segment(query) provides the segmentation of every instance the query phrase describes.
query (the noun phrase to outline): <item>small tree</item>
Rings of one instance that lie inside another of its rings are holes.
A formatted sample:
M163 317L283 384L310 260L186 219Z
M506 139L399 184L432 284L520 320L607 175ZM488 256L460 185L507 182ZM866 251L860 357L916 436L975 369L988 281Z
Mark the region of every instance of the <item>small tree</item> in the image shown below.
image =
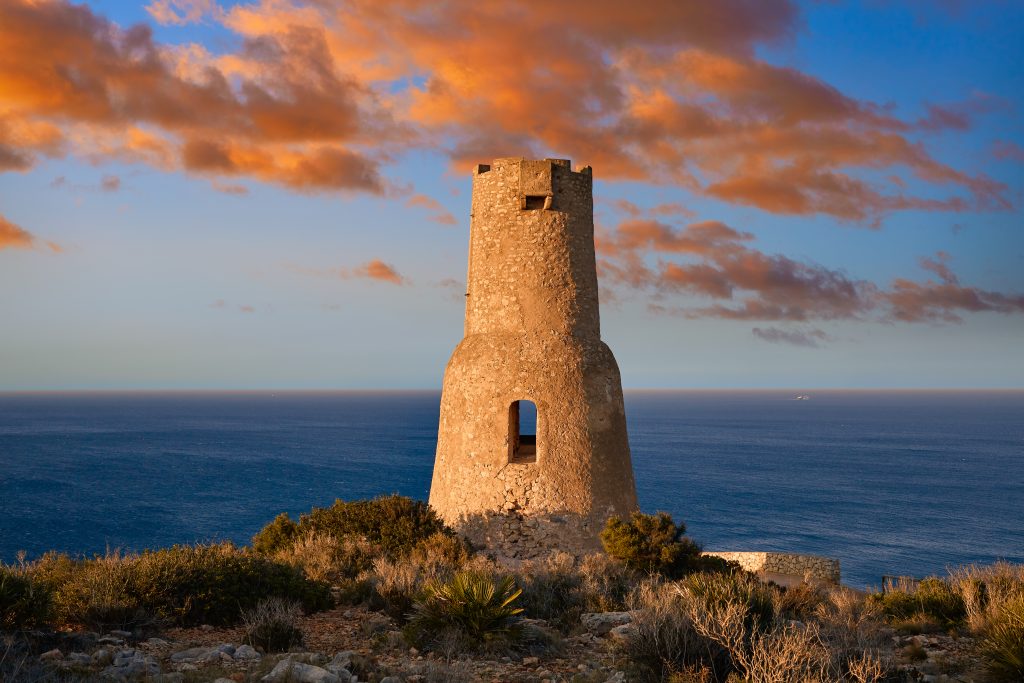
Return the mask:
M603 546L608 555L622 561L628 568L647 573L656 573L671 578L679 578L695 571L719 571L727 568L728 564L718 558L703 557L701 546L684 536L686 528L684 523L676 524L668 513L660 512L654 515L634 512L628 521L617 517L610 518L600 536Z

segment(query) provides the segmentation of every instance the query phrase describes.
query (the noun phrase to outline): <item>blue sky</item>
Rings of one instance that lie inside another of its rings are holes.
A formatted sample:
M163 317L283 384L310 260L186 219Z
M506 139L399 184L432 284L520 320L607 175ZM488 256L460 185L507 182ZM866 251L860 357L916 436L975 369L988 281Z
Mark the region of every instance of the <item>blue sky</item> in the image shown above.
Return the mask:
M623 21L615 3L594 3L591 18L574 23L545 4L506 18L501 3L320 3L108 2L31 4L15 0L0 10L0 43L10 46L0 64L0 390L152 388L439 388L445 362L462 335L471 163L512 155L565 157L594 166L604 337L617 356L626 388L1024 387L1024 243L1022 219L1024 10L1018 3L719 3L717 19L685 14L690 2L666 3L663 19ZM703 242L711 223L733 236Z

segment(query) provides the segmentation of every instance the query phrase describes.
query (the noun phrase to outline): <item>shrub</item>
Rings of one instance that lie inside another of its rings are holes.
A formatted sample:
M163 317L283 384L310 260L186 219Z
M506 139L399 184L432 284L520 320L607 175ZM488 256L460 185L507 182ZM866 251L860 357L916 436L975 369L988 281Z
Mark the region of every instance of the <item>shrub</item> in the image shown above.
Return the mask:
M962 595L953 590L949 583L935 577L921 580L913 591L898 588L870 596L870 600L878 605L889 617L899 620L910 619L920 615L936 620L945 627L958 625L963 622L966 615L966 606Z
M33 579L25 570L0 564L0 630L7 631L38 627L48 622L51 615L51 595L46 585Z
M1004 603L998 613L993 616L981 642L981 651L989 670L997 680L1016 681L1024 680L1024 596L1019 596Z
M949 580L955 591L962 596L965 604L966 622L975 631L981 633L985 631L992 619L996 617L1006 603L1015 601L1024 595L1024 565L1015 565L1004 562L999 562L993 565L981 567L972 565L952 571Z
M662 512L652 516L635 511L628 521L615 517L610 518L600 536L603 546L608 555L621 561L628 567L637 571L660 574L669 578L679 578L695 571L711 571L724 569L729 565L719 558L702 557L700 546L684 536L686 528L682 523L676 524L668 514Z
M555 552L543 560L523 563L519 573L523 593L519 604L523 607L524 613L530 617L547 620L564 633L579 625L581 614L586 611L585 599L581 590L582 576L575 570L575 561L573 556L562 552Z
M90 560L71 560L65 556L49 555L28 570L53 591L57 618L63 624L82 624L98 630L117 628L132 630L159 621L185 626L207 623L223 625L237 622L243 610L250 609L267 596L298 600L308 611L329 607L330 597L327 585L306 579L297 567L225 544L178 546L128 556L114 551Z
M628 596L640 580L637 573L618 560L603 553L593 553L584 557L580 563L579 568L586 611L593 612L621 611L626 609Z
M330 507L313 509L310 513L301 515L297 525L284 512L253 537L253 548L259 552L271 554L289 546L297 536L311 532L337 538L360 537L381 548L385 554L395 558L412 550L417 543L437 534L454 535L453 531L446 526L427 503L392 494L369 500L346 501L338 500Z
M172 548L146 552L136 559L137 575L135 589L143 604L180 625L237 623L242 611L254 607L262 599L272 597L286 598L297 601L307 610L323 609L331 604L327 585L306 579L300 570L290 565L241 550L229 543L217 545L176 546Z
M803 621L816 612L826 599L825 593L821 587L805 582L793 586L783 587L776 593L777 600L776 611L784 617Z
M727 654L713 642L711 646L695 631L684 602L684 597L674 584L650 580L644 582L630 595L629 605L633 615L632 623L633 635L620 646L634 669L633 673L642 680L663 681L675 673L686 674L680 676L681 680L701 680L708 667L712 672L711 680L724 680L729 670Z
M135 579L136 557L123 555L116 549L92 560L74 562L72 571L66 575L66 581L58 587L56 594L56 605L62 622L80 624L100 632L116 629L133 631L154 625L158 621L156 613L145 606L137 590L137 583Z
M258 552L268 554L287 549L294 541L299 534L299 527L289 516L286 512L282 512L271 522L262 528L252 539L252 548Z
M267 653L278 652L285 652L294 647L302 644L303 636L297 624L302 614L302 607L300 603L271 597L258 603L255 608L243 612L241 616L245 629L244 642Z
M419 566L405 558L394 560L384 557L375 560L371 579L374 591L385 612L396 619L405 619L412 608L415 596L419 593L424 582Z
M688 576L679 585L679 589L686 597L689 604L694 610L708 612L727 606L734 605L744 613L743 624L747 632L765 631L771 627L775 620L776 593L778 589L774 589L745 572L738 572L730 574L717 574L699 573Z
M507 576L497 581L489 574L467 571L457 573L448 583L432 582L426 586L423 597L415 602L406 633L414 644L430 647L439 634L454 633L460 635L470 649L478 649L497 641L513 644L519 642L524 635L518 618L523 610L514 604L522 592L516 585L513 577Z
M459 536L439 532L433 534L422 540L418 541L409 554L409 560L419 566L427 576L440 577L450 578L450 575L467 564L473 555L472 548L466 540Z
M364 539L355 537L339 538L310 531L294 538L289 546L273 553L272 558L300 568L306 577L311 580L338 585L355 578L372 567L373 562L381 553L380 549Z

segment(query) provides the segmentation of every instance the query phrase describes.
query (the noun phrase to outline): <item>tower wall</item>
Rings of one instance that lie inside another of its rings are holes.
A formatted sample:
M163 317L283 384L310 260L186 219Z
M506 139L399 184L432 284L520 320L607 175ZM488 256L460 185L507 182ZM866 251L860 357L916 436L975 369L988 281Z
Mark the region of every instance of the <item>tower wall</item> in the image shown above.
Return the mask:
M636 501L619 372L612 353L600 339L593 229L592 177L589 169L573 173L567 160L500 159L474 173L465 335L447 365L443 386L437 452L429 502L445 520L502 557L514 560L536 555L554 547L583 553L598 546L597 534L608 516L633 511ZM537 406L536 447L531 461L516 458L513 403L529 400Z

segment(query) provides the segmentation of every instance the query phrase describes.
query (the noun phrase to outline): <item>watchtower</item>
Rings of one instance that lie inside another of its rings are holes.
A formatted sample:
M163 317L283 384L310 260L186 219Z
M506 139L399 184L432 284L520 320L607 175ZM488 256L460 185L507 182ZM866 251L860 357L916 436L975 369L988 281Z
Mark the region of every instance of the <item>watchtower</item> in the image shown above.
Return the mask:
M508 559L529 558L554 547L580 552L598 547L597 535L609 515L633 512L637 505L618 367L610 350L600 339L593 217L592 172L588 166L572 172L569 160L502 158L474 171L464 338L449 360L444 377L436 457L429 502L447 522L462 530L475 542Z

